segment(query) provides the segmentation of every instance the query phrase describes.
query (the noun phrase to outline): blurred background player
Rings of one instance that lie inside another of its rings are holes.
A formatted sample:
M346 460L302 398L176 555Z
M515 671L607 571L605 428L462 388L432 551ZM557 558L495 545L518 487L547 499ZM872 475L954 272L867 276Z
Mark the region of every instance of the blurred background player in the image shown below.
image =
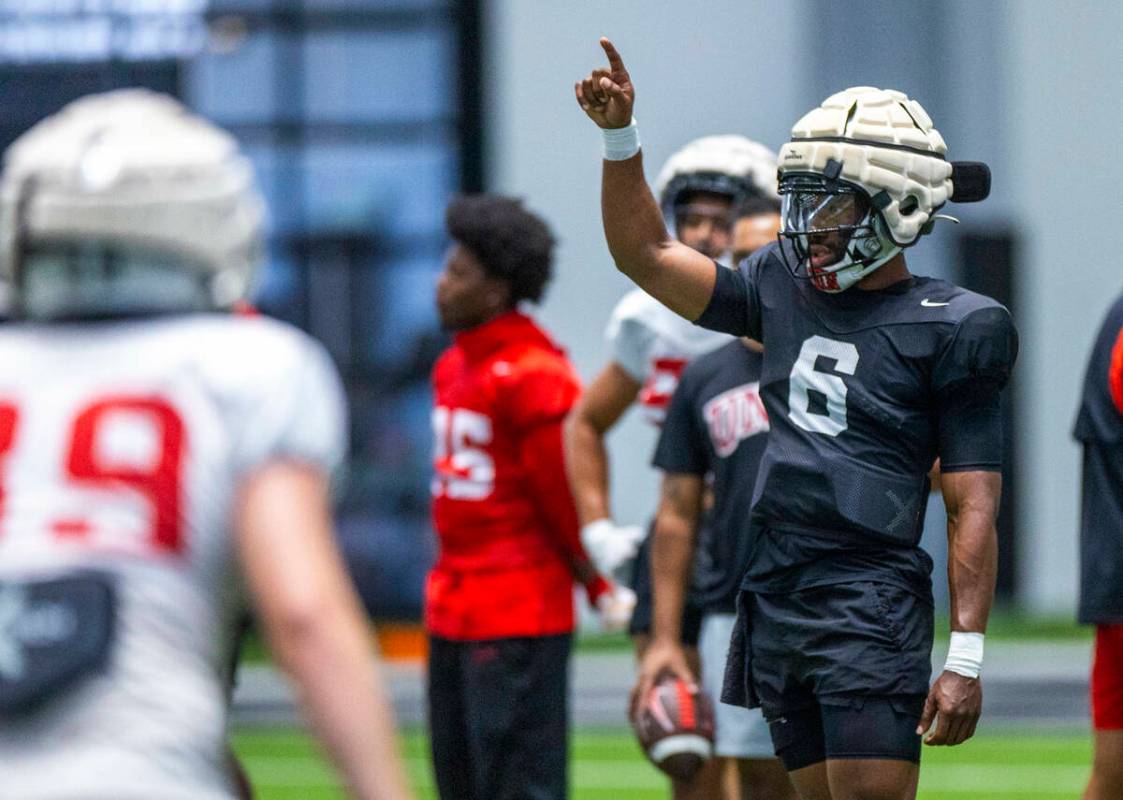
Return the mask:
M638 601L629 628L640 657L646 648L651 632L651 595L647 532L639 526L619 526L612 518L608 475L609 467L605 436L637 400L650 422L659 426L682 370L689 361L730 341L728 336L698 328L674 314L638 288L625 295L614 309L605 334L612 358L589 387L572 414L566 429L567 468L582 523L581 540L599 570L610 575L635 556L632 584ZM765 147L742 136L722 135L695 139L669 158L654 183L665 223L678 239L717 260L728 261L736 208L751 197L775 197L776 155ZM687 601L681 633L694 669L698 668L697 646L701 620L700 610ZM699 797L712 797L717 789L718 766L706 766L693 783ZM742 243L754 241L755 229L751 226L742 229ZM675 797L690 798L688 787L675 787Z
M1119 297L1109 309L1090 356L1074 436L1083 446L1081 541L1081 580L1078 613L1079 622L1096 625L1090 698L1094 741L1093 769L1083 800L1106 800L1123 797L1123 455L1119 449L1123 434L1123 297Z
M763 341L762 393L771 426L752 505L753 549L741 590L722 699L765 711L776 751L803 797L875 800L916 797L922 733L929 745L958 745L973 735L980 715L983 641L998 571L996 521L1002 470L1001 394L1017 354L1017 336L1008 310L989 298L908 271L903 250L926 234L944 202L983 200L990 188L986 167L945 160L946 145L919 103L898 92L859 87L836 93L799 120L781 151L782 241L761 248L734 271L669 238L645 181L632 108L636 90L619 54L607 39L600 40L610 63L574 86L579 105L604 132L602 204L607 242L620 270L684 317L714 329ZM938 455L948 517L951 640L945 668L930 686L933 627L930 557L919 547L930 468Z
M232 798L237 791L225 750L228 665L246 585L277 660L295 681L306 712L357 798L408 798L396 747L393 717L374 664L365 621L333 541L328 481L344 450L344 412L339 380L327 355L311 338L281 323L227 312L247 292L258 256L263 207L247 163L232 138L164 96L132 90L81 99L27 132L7 152L1 186L0 277L10 284L15 322L0 328L0 691L0 769L5 796L33 798Z
M774 241L779 233L781 205L779 199L773 196L749 196L736 207L731 236L731 265L735 266L761 247Z
M685 368L666 415L653 462L663 472L662 495L651 542L653 636L642 662L632 701L633 711L663 672L672 672L693 683L698 678L715 693L722 684L728 648L734 627L736 599L752 548L749 512L758 468L766 440L769 422L759 395L762 361L760 344L741 338L694 360ZM794 789L774 752L768 726L759 709L751 710L716 702L715 754L722 762L724 796L730 799L783 800L795 797ZM703 614L699 647L701 673L695 673L684 655L680 627L692 580L694 597ZM707 509L707 492L713 504Z
M546 224L512 198L481 195L457 198L447 209L446 225L453 242L437 285L436 303L442 326L456 337L434 366L434 524L440 540L439 558L427 581L425 620L430 635L429 710L433 762L439 794L446 800L558 799L567 797L568 725L568 661L574 624L573 583L579 579L608 627L623 628L635 603L628 589L612 585L596 574L581 546L576 510L565 477L561 426L580 394L580 382L565 354L531 318L517 309L521 301L540 302L551 275L554 239Z

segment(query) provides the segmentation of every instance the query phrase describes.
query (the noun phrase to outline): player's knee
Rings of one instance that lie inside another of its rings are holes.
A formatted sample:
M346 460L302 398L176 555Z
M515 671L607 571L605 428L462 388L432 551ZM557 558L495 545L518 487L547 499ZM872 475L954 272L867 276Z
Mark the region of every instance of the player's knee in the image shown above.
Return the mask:
M873 761L857 759L831 761L828 768L832 800L914 800L916 793L918 769L916 765L903 761Z
M781 762L776 758L738 759L742 795L753 800L797 800L798 796L792 783Z

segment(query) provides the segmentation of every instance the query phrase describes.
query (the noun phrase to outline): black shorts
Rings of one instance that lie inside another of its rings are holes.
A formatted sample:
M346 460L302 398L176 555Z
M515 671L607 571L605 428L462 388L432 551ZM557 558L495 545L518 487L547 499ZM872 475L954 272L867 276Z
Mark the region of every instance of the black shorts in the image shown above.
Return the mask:
M650 635L653 627L653 592L650 553L652 536L648 535L643 542L637 552L634 562L631 587L636 595L636 605L629 623L628 632L631 636ZM698 604L688 595L684 608L681 629L681 641L685 646L697 648L699 639L703 613Z
M739 611L723 689L723 701L762 709L778 753L789 771L830 758L891 758L919 762L920 738L915 732L929 687L933 630L932 602L890 583L858 582L823 586L778 595L742 593L738 601Z
M565 800L567 794L568 730L567 698L571 635L564 635L463 642L432 637L429 646L428 704L432 758L439 797L443 800Z

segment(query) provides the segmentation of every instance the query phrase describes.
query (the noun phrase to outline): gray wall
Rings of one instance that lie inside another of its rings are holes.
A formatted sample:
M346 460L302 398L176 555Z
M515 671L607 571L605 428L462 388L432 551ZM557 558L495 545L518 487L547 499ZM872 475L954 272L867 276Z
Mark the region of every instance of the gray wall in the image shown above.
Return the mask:
M1060 4L1043 1L1006 3L1008 35L1001 43L1009 78L1010 176L1024 246L1021 267L1025 271L1019 323L1022 349L1019 371L1027 390L1020 411L1025 485L1022 515L1026 557L1021 563L1025 599L1032 608L1044 610L1070 609L1074 604L1076 580L1076 527L1078 519L1079 452L1070 436L1089 346L1109 304L1121 290L1120 259L1112 240L1120 225L1120 186L1123 167L1114 144L1123 125L1123 69L1120 65L1119 34L1123 29L1123 5L1083 2Z
M948 208L968 226L1012 226L1020 237L1019 320L1023 348L1018 367L1023 397L1017 420L1020 438L1020 599L1032 610L1066 614L1075 604L1078 451L1068 438L1087 351L1101 315L1121 284L1108 241L1122 168L1107 144L1123 125L1123 78L1116 39L1123 26L1123 6L1104 3L1056 4L1042 0L981 3L964 0L910 4L881 0L861 4L822 0L723 0L698 5L579 0L562 4L498 0L489 3L488 80L491 188L523 195L556 226L562 240L558 277L541 317L570 349L582 374L590 380L606 359L601 334L610 309L629 284L610 267L599 221L599 135L573 102L572 83L602 61L597 37L614 37L638 85L637 109L649 177L675 148L696 135L738 131L778 148L793 121L831 92L858 83L899 88L921 100L948 141L952 158L989 161L995 174L993 196L983 205ZM617 515L624 521L644 521L654 506L655 478L646 467L654 434L632 418L612 438ZM955 230L947 225L908 255L914 273L954 276ZM941 561L943 506L934 502L925 541Z

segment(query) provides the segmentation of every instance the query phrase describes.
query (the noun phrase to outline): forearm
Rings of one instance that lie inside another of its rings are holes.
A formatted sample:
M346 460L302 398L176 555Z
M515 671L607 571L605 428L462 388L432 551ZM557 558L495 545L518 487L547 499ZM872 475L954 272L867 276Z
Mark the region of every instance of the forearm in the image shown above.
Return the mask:
M244 574L266 636L279 663L295 681L304 708L328 750L359 798L374 800L396 800L409 797L397 752L393 715L375 670L375 658L367 638L367 625L332 534L326 476L317 470L283 463L267 467L247 480L240 493L237 512L236 541Z
M393 713L366 635L367 628L358 608L346 599L338 598L326 602L317 610L266 623L266 633L280 665L294 680L306 716L319 735L356 796L365 800L395 800L409 796L398 752Z
M566 426L566 471L580 523L584 525L597 520L611 518L609 486L609 463L603 435L580 413L572 415Z
M695 526L685 519L669 514L660 514L656 521L651 548L651 564L653 595L653 635L657 638L678 642L681 638L681 622L685 600L691 576L695 547L694 534Z
M964 509L954 516L949 515L948 524L949 547L948 570L951 630L984 633L993 601L997 572L997 535L993 513L982 510Z
M652 542L651 561L653 596L653 634L657 638L676 642L680 641L682 612L692 573L697 525L701 517L704 488L702 476L686 473L664 473L660 504L656 519Z

